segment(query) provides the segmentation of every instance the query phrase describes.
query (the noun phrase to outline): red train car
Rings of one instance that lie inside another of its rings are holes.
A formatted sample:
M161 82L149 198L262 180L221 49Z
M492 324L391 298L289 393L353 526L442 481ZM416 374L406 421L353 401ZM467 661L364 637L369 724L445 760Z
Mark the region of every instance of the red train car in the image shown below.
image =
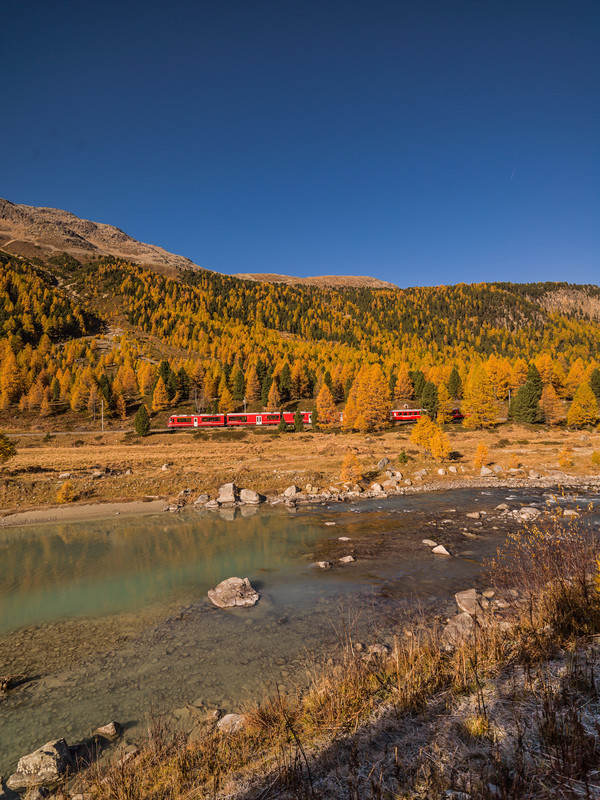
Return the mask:
M410 422L418 420L428 415L426 410L422 409L412 409L405 408L401 409L394 409L390 411L390 420L392 423L399 422Z
M222 414L196 414L194 415L173 415L168 419L167 427L171 429L175 429L215 427L224 427L226 424L226 415Z

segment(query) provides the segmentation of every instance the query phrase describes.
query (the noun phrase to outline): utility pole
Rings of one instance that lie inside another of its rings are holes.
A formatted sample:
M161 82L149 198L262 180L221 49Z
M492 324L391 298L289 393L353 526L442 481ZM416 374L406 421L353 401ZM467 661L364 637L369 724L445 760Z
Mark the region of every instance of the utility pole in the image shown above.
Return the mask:
M244 406L244 413L246 413L246 400L245 396L243 400Z

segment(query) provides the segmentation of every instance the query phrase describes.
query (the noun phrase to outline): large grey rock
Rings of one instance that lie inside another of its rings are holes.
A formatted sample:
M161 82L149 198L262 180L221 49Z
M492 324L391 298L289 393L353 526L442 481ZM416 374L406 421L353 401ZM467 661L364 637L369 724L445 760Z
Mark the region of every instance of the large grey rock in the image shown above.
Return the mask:
M300 491L297 486L293 485L285 489L284 493L284 497L289 498L293 498Z
M386 457L384 457L378 462L377 467L378 471L383 471L390 463L390 459Z
M47 743L37 750L19 759L16 772L10 776L7 782L7 787L18 792L44 786L53 786L60 782L71 762L70 752L65 739L58 739Z
M198 495L198 496L194 502L194 506L202 505L208 502L209 500L209 495L205 493Z
M440 544L433 548L432 548L431 552L434 554L449 556L451 555L444 546Z
M242 579L236 577L232 577L221 582L217 587L208 591L208 596L211 602L219 608L242 607L249 607L253 606L258 602L260 595L251 585L247 577Z
M423 544L433 548L433 547L437 547L437 543L433 540L427 538L422 540Z
M378 494L383 492L383 489L380 483L374 483L372 484L371 485L371 489L373 492Z
M466 513L466 517L468 518L475 519L480 519L481 515L481 512L477 511L473 511L475 512L470 512Z
M247 504L256 505L260 504L261 500L260 495L256 491L249 489L243 488L240 492L240 499L243 503Z
M451 465L448 467L448 471L453 474L457 474L458 470L456 466L455 465Z
M342 557L338 560L342 563L351 563L355 561L355 557L351 555L347 555L347 556Z
M230 504L236 502L237 488L234 483L228 483L219 487L218 492L218 502L221 504Z
M493 470L485 466L482 466L480 470L480 475L481 477L485 477L490 476L494 474Z
M205 504L205 508L209 510L216 510L220 508L220 503L218 500L212 499L214 500L210 500Z
M468 639L473 635L475 628L475 622L469 613L463 612L450 619L442 634L442 638L446 646L455 647Z

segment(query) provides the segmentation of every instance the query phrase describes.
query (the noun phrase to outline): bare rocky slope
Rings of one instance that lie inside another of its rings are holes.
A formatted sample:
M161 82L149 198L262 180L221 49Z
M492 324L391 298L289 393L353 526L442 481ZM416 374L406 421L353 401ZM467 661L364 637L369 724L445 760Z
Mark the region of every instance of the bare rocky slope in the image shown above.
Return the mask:
M202 269L188 258L173 254L158 246L142 243L112 225L82 219L71 213L63 210L19 205L0 198L0 248L9 254L45 260L66 252L83 263L103 256L114 256L148 266L158 272L171 274L179 270L197 270Z
M233 276L239 279L273 283L283 283L291 285L308 285L324 287L362 287L374 289L398 289L395 284L367 276L349 276L329 275L310 277L296 277L271 273L238 273Z

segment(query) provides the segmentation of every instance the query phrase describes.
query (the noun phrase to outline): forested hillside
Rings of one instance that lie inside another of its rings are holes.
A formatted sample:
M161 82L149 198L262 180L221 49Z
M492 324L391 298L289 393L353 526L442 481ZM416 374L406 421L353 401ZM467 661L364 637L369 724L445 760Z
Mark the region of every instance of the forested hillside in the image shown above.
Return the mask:
M23 421L53 415L58 426L65 413L80 415L82 421L96 415L100 399L114 416L124 419L143 402L159 416L170 408L233 411L245 400L256 407L312 406L325 384L334 404L344 404L363 364L378 368L370 373L386 403L419 402L437 413L440 405L459 401L476 371L484 382L489 402L502 401L526 383L534 363L540 379L538 401L545 386L560 400L570 400L583 383L597 389L600 352L600 326L594 317L600 305L600 289L595 286L576 287L565 284L482 284L408 289L328 288L248 281L209 272L180 271L176 280L119 259L105 258L84 265L66 255L43 265L1 255L0 307L0 405L5 419L17 408Z

